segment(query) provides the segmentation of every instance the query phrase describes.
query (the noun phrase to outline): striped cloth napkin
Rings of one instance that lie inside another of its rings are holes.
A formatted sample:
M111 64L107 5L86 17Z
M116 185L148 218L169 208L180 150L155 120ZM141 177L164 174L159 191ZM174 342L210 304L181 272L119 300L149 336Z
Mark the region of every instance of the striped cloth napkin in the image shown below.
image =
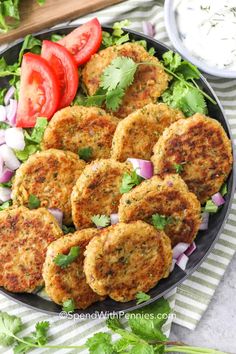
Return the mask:
M191 276L179 287L170 293L167 297L174 312L173 322L186 327L190 329L194 329L201 318L209 303L226 269L236 250L236 196L227 222L219 240L211 253L196 272ZM49 343L53 345L58 345L62 344L67 345L79 345L83 344L86 338L99 331L107 331L105 324L104 319L98 318L94 320L68 320L62 319L58 316L48 316L40 312L35 311L20 305L0 295L0 311L4 311L21 317L27 328L21 334L26 335L32 331L35 324L38 321L48 320L51 324L51 333L53 340ZM110 24L123 19L129 19L133 22L130 27L138 31L142 31L142 21L149 21L155 24L156 34L155 38L170 46L171 44L166 34L163 16L163 1L153 0L129 0L122 3L84 17L70 23L77 24L83 23L95 16L98 17L102 24ZM236 140L236 80L226 80L208 76L207 78L215 91L224 107L226 114L234 136L234 144ZM69 350L56 350L55 352L60 354L76 352ZM171 324L170 319L165 326L166 333L170 332ZM13 352L10 350L0 348L0 353L9 354ZM48 350L43 350L38 349L33 352L35 353L47 354ZM6 47L1 46L0 51ZM81 353L85 353L84 349Z

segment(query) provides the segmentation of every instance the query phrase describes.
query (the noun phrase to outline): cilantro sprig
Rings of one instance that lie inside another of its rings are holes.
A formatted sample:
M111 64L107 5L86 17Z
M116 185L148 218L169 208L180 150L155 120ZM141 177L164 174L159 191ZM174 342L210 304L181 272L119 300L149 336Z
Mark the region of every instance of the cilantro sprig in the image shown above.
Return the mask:
M91 221L98 227L103 228L109 226L111 222L110 217L105 215L101 215L97 214L99 215L95 215L91 217Z
M68 254L69 255L62 254L58 254L53 260L53 262L61 268L63 269L67 267L77 259L80 253L80 247L78 246L74 246L73 248L72 246Z
M30 194L28 202L28 208L32 210L33 209L38 209L36 208L40 207L41 202L40 201L38 197L33 194Z
M159 230L164 230L166 226L172 223L173 221L173 217L168 217L157 213L152 215L152 223L155 228Z
M150 295L147 294L143 292L138 292L136 295L137 304L140 304L147 301L151 298Z
M138 175L136 171L135 170L130 173L125 172L123 175L121 184L120 189L120 193L123 194L128 192L134 187L140 184L144 179Z
M80 158L81 159L87 162L91 160L93 154L93 150L92 147L86 147L79 149L78 154Z

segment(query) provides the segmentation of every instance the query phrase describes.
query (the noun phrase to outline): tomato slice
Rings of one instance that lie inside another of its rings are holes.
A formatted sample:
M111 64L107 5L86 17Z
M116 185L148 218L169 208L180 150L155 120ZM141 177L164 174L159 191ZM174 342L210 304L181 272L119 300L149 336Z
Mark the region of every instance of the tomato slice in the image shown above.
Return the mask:
M54 70L59 82L60 92L60 102L58 108L62 108L70 105L74 98L76 94L78 87L79 79L79 75L77 67L73 56L69 53L67 49L60 45L56 43L46 40L43 41L41 56L47 60L53 70Z
M21 76L18 107L17 112L16 123L17 127L34 127L37 117L45 117L49 119L53 116L58 106L60 97L59 90L59 84L56 76L46 60L38 55L32 53L28 53L23 56L23 59L21 69Z
M102 31L101 26L97 18L95 18L74 30L58 42L60 44L66 48L72 53L76 61L77 65L81 65L87 62L93 54L97 52L101 44L102 40Z

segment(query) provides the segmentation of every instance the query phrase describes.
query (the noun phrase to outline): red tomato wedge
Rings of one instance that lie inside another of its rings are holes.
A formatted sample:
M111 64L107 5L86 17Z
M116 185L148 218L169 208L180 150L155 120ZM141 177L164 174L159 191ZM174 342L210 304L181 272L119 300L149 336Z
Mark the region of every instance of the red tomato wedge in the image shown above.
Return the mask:
M79 79L79 75L75 60L73 56L69 53L67 49L60 45L56 43L46 40L43 41L41 56L46 59L55 73L59 82L60 96L60 101L58 109L65 107L70 105L74 98L76 94L78 87Z
M65 47L68 51L72 53L78 66L83 64L87 62L93 54L97 52L101 44L102 40L102 31L101 26L97 18L95 18L74 30L58 42L61 45Z
M49 119L51 118L57 109L59 102L60 95L59 88L59 84L56 76L46 60L35 54L31 53L26 53L23 57L21 69L21 79L20 84L19 99L16 122L17 127L34 127L37 117L45 117Z

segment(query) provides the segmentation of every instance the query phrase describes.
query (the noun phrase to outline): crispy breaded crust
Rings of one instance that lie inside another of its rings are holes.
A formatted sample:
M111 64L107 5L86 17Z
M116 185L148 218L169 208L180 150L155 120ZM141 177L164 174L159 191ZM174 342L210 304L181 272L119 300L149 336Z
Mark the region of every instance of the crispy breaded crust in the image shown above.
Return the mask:
M164 233L155 229L154 227L141 221L137 221L129 224L120 223L103 230L100 235L94 237L87 247L85 254L84 269L88 283L93 290L102 296L108 295L113 299L117 301L124 302L134 299L136 294L140 291L147 292L156 285L159 280L168 274L171 265L172 255L170 241Z
M187 186L180 176L176 174L177 175L166 175L163 180L159 176L154 176L150 179L146 180L129 192L124 194L120 200L119 211L119 218L121 222L131 222L135 220L143 220L151 222L151 218L153 214L159 214L168 217L172 217L171 223L166 226L164 231L170 238L173 246L180 242L191 243L197 234L201 220L200 216L201 208L200 204L195 195L189 191Z
M93 303L100 300L101 301L105 297L101 297L94 293L87 283L83 269L84 263L84 252L86 247L93 237L98 234L98 229L85 229L74 233L66 235L50 244L48 248L45 262L43 268L43 276L45 283L45 289L47 293L55 303L62 305L65 300L73 299L75 304L75 308L81 309L85 309ZM54 263L54 258L59 254L69 254L71 247L79 246L79 255L77 259L65 268L60 267Z
M196 194L202 204L210 197L218 191L223 183L227 179L232 167L232 150L231 143L220 123L214 119L205 116L200 114L196 114L189 118L177 121L165 130L162 136L154 147L154 153L152 160L156 174L172 173L175 172L174 164L183 164L183 170L181 175L191 191Z
M12 198L15 205L21 205L28 206L29 196L32 194L39 198L42 207L51 208L58 208L62 210L64 214L64 224L71 224L71 208L70 197L72 189L85 166L85 161L80 160L78 156L71 152L66 152L54 149L51 149L46 151L40 152L33 155L24 163L20 167L16 172L12 190L13 194Z
M29 210L23 207L13 209L9 209L0 213L0 285L4 287L9 291L14 292L33 292L39 286L43 285L42 269L45 258L48 245L53 241L63 235L63 234L56 220L46 209L42 208L35 210Z
M177 120L185 117L181 111L173 109L163 103L155 104L151 103L134 112L119 122L113 138L112 145L111 157L122 162L131 157L149 160L151 159L153 147L158 140L164 129Z
M126 43L119 46L113 46L105 49L93 55L89 62L85 66L82 72L82 78L89 95L94 95L100 85L100 78L104 70L112 61L114 59L119 56L130 57L137 63L146 62L156 64L156 66L148 65L140 65L136 72L133 84L127 89L120 108L115 112L115 116L123 118L125 117L137 109L141 108L151 102L155 102L168 87L169 76L165 72L162 65L156 57L149 55L147 51L143 47L136 43Z
M74 106L72 107L67 107L59 111L54 115L45 131L42 143L41 145L43 150L54 148L64 150L68 150L77 153L81 148L92 147L92 159L101 158L109 158L113 135L119 120L98 107L90 107Z
M131 166L126 163L122 163L109 159L103 159L99 160L95 160L85 168L73 189L71 197L72 213L73 221L77 229L81 229L92 226L93 224L91 217L98 214L104 214L108 216L113 213L117 213L119 202L121 195L119 190L124 172L125 173L131 171Z

